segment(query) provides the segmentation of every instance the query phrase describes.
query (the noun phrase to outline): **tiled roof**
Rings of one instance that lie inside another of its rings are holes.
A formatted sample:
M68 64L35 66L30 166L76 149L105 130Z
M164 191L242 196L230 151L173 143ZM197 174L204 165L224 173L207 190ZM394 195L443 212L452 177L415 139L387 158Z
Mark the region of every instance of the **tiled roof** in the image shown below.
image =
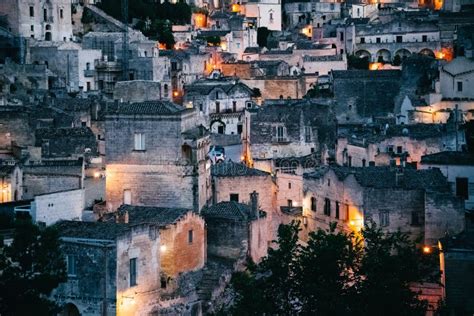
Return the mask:
M185 108L181 106L171 102L167 101L144 101L146 102L129 103L109 104L108 114L119 114L142 115L174 115L185 110Z
M451 165L467 165L474 166L474 153L461 152L449 151L441 152L433 154L422 156L421 161L422 164L430 164Z
M122 205L118 211L119 213L128 212L129 224L138 224L147 223L156 224L162 227L172 224L177 222L189 212L192 210L181 208L168 208L160 207L142 206Z
M232 201L226 202L221 202L209 207L204 208L201 213L203 217L208 218L213 218L226 219L240 221L246 221L251 220L257 218L253 213L252 215L251 209L248 205ZM265 216L266 214L264 212L260 211L260 216Z
M358 183L363 187L367 187L380 189L393 188L400 188L408 190L418 190L422 189L430 191L445 192L450 192L450 187L446 179L439 169L433 169L419 170L408 168L401 169L393 167L364 167L360 168L333 166L329 167L325 167L317 168L315 172L305 174L304 178L320 178L330 170L333 170L341 181L350 175L353 175Z
M86 127L75 127L71 128L43 128L37 129L35 133L37 140L46 139L65 137L93 137L95 138L93 133L90 128Z
M54 225L58 229L60 237L65 237L80 238L91 239L114 240L118 236L128 230L128 225L124 224L118 224L114 222L94 222L72 221L61 221Z
M332 75L334 79L351 79L364 78L369 79L374 78L401 78L401 70L380 70L376 71L366 70L333 70Z
M269 176L270 174L264 171L258 169L250 168L245 165L241 163L229 162L224 162L211 166L211 172L212 176L221 177L238 177L261 176Z

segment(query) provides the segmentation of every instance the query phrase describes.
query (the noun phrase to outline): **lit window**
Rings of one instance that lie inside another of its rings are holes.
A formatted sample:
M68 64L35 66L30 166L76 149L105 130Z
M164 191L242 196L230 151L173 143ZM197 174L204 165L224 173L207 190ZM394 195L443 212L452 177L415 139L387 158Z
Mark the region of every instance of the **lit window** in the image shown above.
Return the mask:
M129 264L130 282L130 286L133 286L137 285L137 271L136 258L131 258Z
M134 149L137 150L144 151L145 149L145 134L141 133L135 133L134 138Z

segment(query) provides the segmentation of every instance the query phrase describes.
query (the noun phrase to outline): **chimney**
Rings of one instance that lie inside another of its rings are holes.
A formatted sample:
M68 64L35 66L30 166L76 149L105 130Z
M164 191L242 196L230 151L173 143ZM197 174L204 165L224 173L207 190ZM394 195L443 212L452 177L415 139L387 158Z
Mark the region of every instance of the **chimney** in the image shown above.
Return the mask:
M255 191L253 191L250 195L250 200L251 214L253 214L258 220L259 216L258 197L259 194Z

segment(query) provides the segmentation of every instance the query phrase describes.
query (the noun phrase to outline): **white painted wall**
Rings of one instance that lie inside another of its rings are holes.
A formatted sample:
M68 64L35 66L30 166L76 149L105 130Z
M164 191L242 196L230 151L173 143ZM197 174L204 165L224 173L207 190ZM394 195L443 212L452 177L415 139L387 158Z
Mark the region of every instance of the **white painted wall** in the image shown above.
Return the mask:
M72 190L36 196L34 200L31 204L31 211L34 222L43 222L47 225L51 225L60 220L80 220L84 209L85 199L84 189L80 189L76 190Z

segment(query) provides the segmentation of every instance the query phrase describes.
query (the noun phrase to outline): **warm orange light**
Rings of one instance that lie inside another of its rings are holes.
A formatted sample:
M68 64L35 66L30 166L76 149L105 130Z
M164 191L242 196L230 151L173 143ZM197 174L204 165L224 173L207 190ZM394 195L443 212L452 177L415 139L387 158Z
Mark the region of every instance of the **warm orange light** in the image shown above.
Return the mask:
M99 178L101 176L100 172L94 172L94 178Z
M232 12L240 12L240 5L238 4L233 4L231 8Z
M383 65L383 63L375 62L374 63L370 63L369 66L369 70L377 70L382 69Z
M428 254L430 254L432 251L431 247L427 246L424 246L423 249L423 253Z
M443 4L443 0L434 0L434 9L436 10L440 10L442 8Z
M202 13L195 13L194 16L194 20L195 26L199 28L203 28L206 27L207 21L206 15Z
M223 51L227 50L227 43L223 42L221 42L220 46L222 50L225 50Z
M176 97L180 94L179 93L178 91L173 91L173 96Z
M443 59L449 61L451 61L453 58L453 50L450 48L442 48L441 50L437 51L435 51L435 57L440 60Z
M301 30L301 33L305 35L306 36L311 38L312 36L312 27L313 26L309 25L305 27Z
M166 44L163 43L159 43L159 46L158 46L160 50L166 50Z

